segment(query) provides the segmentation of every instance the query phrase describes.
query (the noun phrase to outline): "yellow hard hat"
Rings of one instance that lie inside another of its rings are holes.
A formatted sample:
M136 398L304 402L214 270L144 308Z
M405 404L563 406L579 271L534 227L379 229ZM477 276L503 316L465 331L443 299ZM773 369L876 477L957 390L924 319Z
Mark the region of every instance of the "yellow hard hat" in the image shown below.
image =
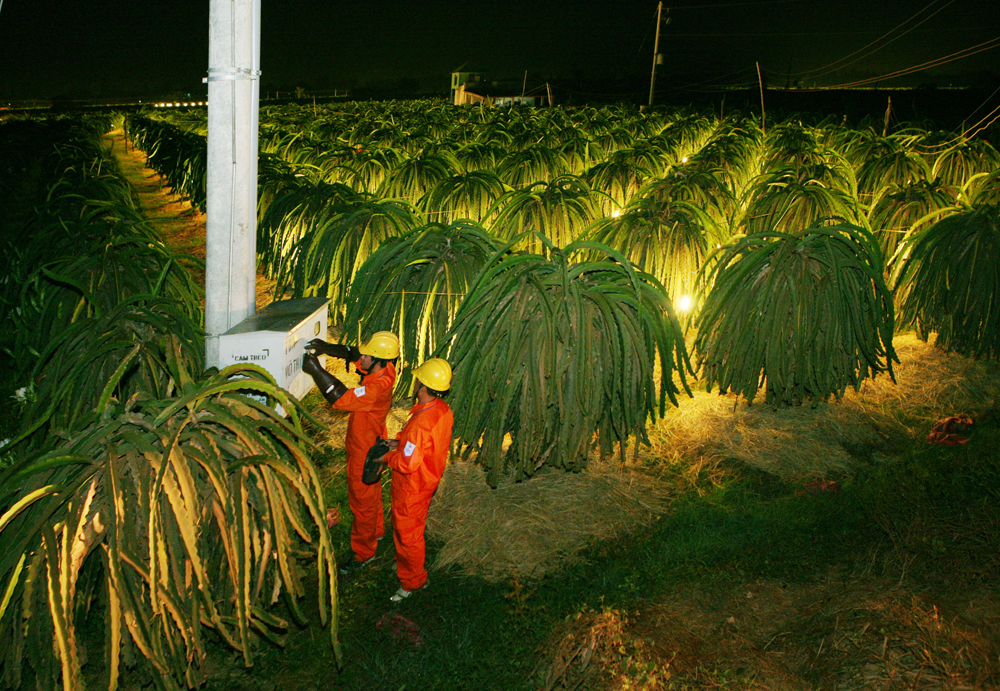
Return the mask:
M375 332L369 341L360 346L358 350L361 355L368 355L375 358L386 360L391 360L399 357L400 347L399 339L394 333L386 331Z
M419 381L430 389L441 392L449 390L452 377L452 371L450 365L446 360L438 358L432 358L423 362L420 366L413 370L413 374Z

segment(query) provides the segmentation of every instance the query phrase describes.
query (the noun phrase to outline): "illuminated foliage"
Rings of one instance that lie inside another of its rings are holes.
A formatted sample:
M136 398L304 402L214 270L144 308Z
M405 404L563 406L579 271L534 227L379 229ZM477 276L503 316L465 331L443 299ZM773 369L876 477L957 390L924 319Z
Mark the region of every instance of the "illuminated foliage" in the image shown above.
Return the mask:
M697 320L696 352L709 390L717 386L720 393L735 392L751 403L763 387L766 402L773 406L796 406L810 400L814 405L832 395L839 398L849 385L857 390L863 380L886 371L892 376L894 315L892 299L883 279L882 257L874 238L861 227L846 225L808 227L792 234L770 232L752 235L725 249L710 269L712 284Z
M378 331L388 330L399 335L401 342L401 376L397 380L397 390L408 390L412 380L405 373L431 356L452 324L456 313L472 282L489 259L498 249L499 243L476 224L469 221L457 221L449 225L432 223L385 242L363 264L352 282L344 320L350 331L350 337L362 342Z
M539 182L520 190L513 190L500 197L488 214L488 226L497 237L507 240L528 232L542 233L557 245L564 246L573 241L597 216L597 197L583 180L574 176L566 175L556 178L549 183ZM530 236L524 236L526 242L537 248L542 247Z
M489 482L495 486L507 470L520 479L532 476L544 465L571 470L581 470L595 444L607 456L617 444L623 457L631 436L636 444L646 442L646 421L664 412L667 399L676 403L675 373L682 385L689 366L680 328L664 289L651 276L635 270L626 259L609 248L580 241L561 250L542 237L543 254L499 252L478 276L458 310L447 349L439 349L454 367L451 404L456 413L455 434L468 454L476 450L478 462L485 466ZM586 261L590 255L600 255L600 260ZM510 435L510 447L504 445L505 435ZM660 370L653 374L658 355Z
M915 327L918 335L926 340L931 332L937 332L936 344L943 349L978 358L993 359L1000 357L1000 205L968 208L925 228L909 239L905 258L900 262L894 275L894 285L902 324Z
M92 129L90 142L63 143L65 174L57 178L29 233L19 238L25 251L10 256L13 275L29 277L19 293L6 282L0 303L6 316L23 315L19 376L30 382L18 434L0 445L6 465L0 475L0 673L6 686L83 689L86 663L100 685L117 689L125 667L139 667L138 683L161 689L195 688L205 681L210 637L237 650L249 667L261 636L279 643L289 624L273 607L279 600L301 624L305 569L316 570L320 618L327 623L338 659L335 561L320 486L297 402L259 367L241 366L203 372L200 292L132 206L128 184L117 176L95 140L104 130Z

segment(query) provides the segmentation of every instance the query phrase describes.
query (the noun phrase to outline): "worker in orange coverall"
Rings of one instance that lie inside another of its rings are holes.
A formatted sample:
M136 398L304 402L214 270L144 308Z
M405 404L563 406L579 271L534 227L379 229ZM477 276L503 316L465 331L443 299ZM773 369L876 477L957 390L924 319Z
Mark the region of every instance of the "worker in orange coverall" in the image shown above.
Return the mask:
M302 369L312 376L324 397L336 409L350 412L346 436L347 478L349 506L354 518L351 534L353 557L340 564L340 574L348 575L368 563L375 555L378 541L385 533L381 483L365 484L362 477L366 456L378 437L388 436L385 421L392 402L392 393L396 379L395 363L400 349L398 337L390 332L378 332L359 347L328 343L320 339L313 339L306 347L315 353L306 352ZM341 358L353 363L364 376L358 387L350 389L333 375L325 370L314 353Z
M452 375L450 365L443 359L431 358L412 371L418 383L409 419L395 440L389 442L390 450L382 459L392 471L391 492L391 509L398 578L402 585L390 599L398 603L427 584L428 576L425 566L425 528L429 505L443 473L450 449L454 418L452 411L442 397L450 388Z

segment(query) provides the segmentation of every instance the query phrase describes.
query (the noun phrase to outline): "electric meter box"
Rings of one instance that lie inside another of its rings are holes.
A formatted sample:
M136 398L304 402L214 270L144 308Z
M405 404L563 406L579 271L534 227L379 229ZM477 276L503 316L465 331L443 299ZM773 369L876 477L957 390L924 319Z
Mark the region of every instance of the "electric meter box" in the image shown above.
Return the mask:
M326 341L329 298L316 297L276 301L261 309L220 336L219 350L220 366L249 363L259 365L270 373L280 386L301 400L314 385L313 379L301 369L306 344L315 337Z

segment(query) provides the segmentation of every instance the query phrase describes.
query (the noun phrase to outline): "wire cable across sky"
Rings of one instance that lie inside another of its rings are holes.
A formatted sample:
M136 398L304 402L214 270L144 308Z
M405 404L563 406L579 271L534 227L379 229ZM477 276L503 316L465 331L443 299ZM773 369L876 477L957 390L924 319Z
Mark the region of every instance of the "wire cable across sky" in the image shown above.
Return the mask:
M932 7L939 0L934 0L918 12L877 39L859 49L840 59L821 67L791 75L797 77L809 77L814 78L826 75L854 64L861 60L882 50L889 45L905 36L926 22L953 3L956 0L950 0L942 6L916 24L907 29L884 44L878 45L883 41ZM870 52L867 48L873 48Z

